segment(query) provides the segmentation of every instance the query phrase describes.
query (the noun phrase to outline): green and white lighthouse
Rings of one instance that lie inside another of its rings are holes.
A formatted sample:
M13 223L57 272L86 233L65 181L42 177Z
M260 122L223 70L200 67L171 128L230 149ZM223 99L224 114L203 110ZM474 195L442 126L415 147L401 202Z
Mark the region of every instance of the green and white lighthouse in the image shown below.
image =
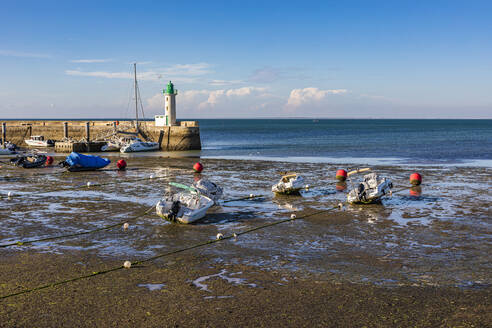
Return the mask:
M165 98L165 126L173 126L177 125L176 120L176 100L177 90L174 89L174 85L170 80L166 87L163 91Z

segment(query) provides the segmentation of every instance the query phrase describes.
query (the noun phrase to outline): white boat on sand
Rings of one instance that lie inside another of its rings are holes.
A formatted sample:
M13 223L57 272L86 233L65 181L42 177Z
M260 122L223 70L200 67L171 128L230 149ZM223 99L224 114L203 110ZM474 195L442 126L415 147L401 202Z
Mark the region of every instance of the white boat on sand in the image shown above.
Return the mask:
M371 173L364 176L362 182L355 188L348 193L347 197L347 201L352 204L369 204L380 203L382 197L390 193L393 186L391 180L384 178L379 178L376 173Z
M222 188L214 183L206 179L201 179L199 180L194 182L192 186L194 188L201 194L213 200L215 204L218 204L219 199L222 197L223 193L223 188Z
M280 180L276 185L272 186L272 192L279 194L299 194L299 191L304 188L304 181L303 177L293 171L292 173L288 173L284 174Z
M200 194L196 189L177 183L170 183L171 185L188 190L176 193L168 193L156 204L156 214L169 221L187 224L192 223L203 218L210 207L214 205L214 201L208 197Z

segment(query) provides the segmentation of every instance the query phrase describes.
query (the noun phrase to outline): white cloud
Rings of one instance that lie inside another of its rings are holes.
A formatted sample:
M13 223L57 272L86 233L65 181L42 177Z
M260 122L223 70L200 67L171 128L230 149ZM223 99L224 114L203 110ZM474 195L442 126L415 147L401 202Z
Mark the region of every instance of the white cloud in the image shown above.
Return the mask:
M65 74L73 76L79 76L96 77L100 77L112 79L116 78L117 79L127 79L132 77L132 75L128 72L109 72L101 71L85 72L77 70L67 70L66 69ZM143 79L140 75L138 79Z
M331 94L336 95L344 94L348 92L346 89L341 89L321 90L317 88L311 87L301 89L293 89L291 92L287 102L287 106L294 107L298 107L306 103L314 102L318 102L324 99L327 95Z
M210 65L206 63L198 63L196 64L178 64L167 67L144 71L137 72L137 76L139 80L146 80L157 81L162 79L167 80L171 80L182 83L192 83L197 81L197 78L206 74L213 73L210 69ZM76 76L99 77L113 79L125 79L132 78L133 74L128 71L126 72L91 71L70 70L66 70L64 74Z
M239 108L254 110L264 110L265 105L260 105L271 100L271 95L266 93L264 88L246 87L237 88L214 90L188 90L183 92L179 92L176 100L177 104L178 117L182 115L190 116L217 115L221 114L230 115L231 110ZM147 99L147 108L152 112L159 113L163 112L165 102L163 93L159 93ZM213 109L213 113L208 110Z
M0 50L0 56L20 57L25 58L51 58L52 56L47 54L33 53L20 52L16 51L6 50Z
M202 109L216 106L218 103L232 98L248 96L248 95L257 94L265 90L265 88L251 87L243 87L241 88L231 89L223 90L225 89L212 91L210 92L207 100L200 103L198 107Z
M217 86L225 86L237 84L243 83L243 81L239 80L213 80L209 82L210 85Z
M70 62L75 63L103 63L112 61L112 59L77 59L75 60L70 60Z

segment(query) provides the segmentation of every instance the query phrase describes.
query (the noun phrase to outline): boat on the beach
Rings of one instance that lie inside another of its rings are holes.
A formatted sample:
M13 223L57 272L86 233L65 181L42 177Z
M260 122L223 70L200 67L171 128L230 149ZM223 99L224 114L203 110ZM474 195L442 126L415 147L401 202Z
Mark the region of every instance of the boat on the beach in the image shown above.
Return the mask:
M32 154L34 155L24 156L17 156L17 157L10 160L11 164L12 164L19 167L26 168L37 168L45 165L47 157L45 155L41 154Z
M28 139L25 139L24 141L28 146L37 147L54 147L55 143L54 140L49 139L45 140L44 137L44 136L37 135L39 136L32 136Z
M286 195L295 194L299 194L299 192L304 186L304 178L297 173L293 172L291 173L285 173L282 177L279 182L272 187L272 192L279 194L288 194Z
M206 214L207 210L214 205L214 201L210 198L199 193L195 188L176 183L170 183L171 185L187 190L175 193L167 193L156 205L156 211L157 215L169 221L187 224L192 223L203 218Z
M159 150L159 143L157 142L142 141L142 140L138 138L135 138L130 141L126 143L121 146L120 151L122 153L137 152L152 151Z
M99 169L109 165L111 161L109 159L98 156L90 155L85 155L73 152L68 156L66 157L65 161L61 162L60 165L66 168L69 172L87 171L91 171Z
M363 181L359 183L358 187L350 191L347 196L347 201L351 204L369 204L380 203L382 197L390 193L391 189L393 186L391 180L385 178L381 178L375 173L371 173L363 176ZM357 171L361 173L361 170ZM348 175L350 175L350 171Z
M9 155L14 154L16 153L15 149L9 148L0 148L0 155Z
M215 204L218 204L219 199L222 197L223 193L223 188L222 188L214 183L206 179L201 179L199 180L194 182L192 186L194 188L201 194L213 200Z

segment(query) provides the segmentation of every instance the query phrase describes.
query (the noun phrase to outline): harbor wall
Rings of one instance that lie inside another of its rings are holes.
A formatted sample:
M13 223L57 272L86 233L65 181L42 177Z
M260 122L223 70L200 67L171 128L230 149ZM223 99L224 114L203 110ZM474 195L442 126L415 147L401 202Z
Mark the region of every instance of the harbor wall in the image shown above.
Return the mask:
M6 129L6 140L14 143L21 147L26 147L24 140L28 138L32 135L41 135L48 139L52 139L56 141L60 141L64 139L64 122L67 122L68 133L68 137L75 141L87 141L87 124L89 128L90 141L94 141L101 140L115 132L115 129L119 131L135 131L135 125L134 121L66 121L29 120L19 120L11 121L8 120L0 122L5 123ZM171 151L200 150L201 146L200 134L198 122L194 121L182 121L177 123L180 125L172 126L156 127L154 121L144 121L140 123L140 129L147 138L158 143L162 132L161 146L162 150Z

